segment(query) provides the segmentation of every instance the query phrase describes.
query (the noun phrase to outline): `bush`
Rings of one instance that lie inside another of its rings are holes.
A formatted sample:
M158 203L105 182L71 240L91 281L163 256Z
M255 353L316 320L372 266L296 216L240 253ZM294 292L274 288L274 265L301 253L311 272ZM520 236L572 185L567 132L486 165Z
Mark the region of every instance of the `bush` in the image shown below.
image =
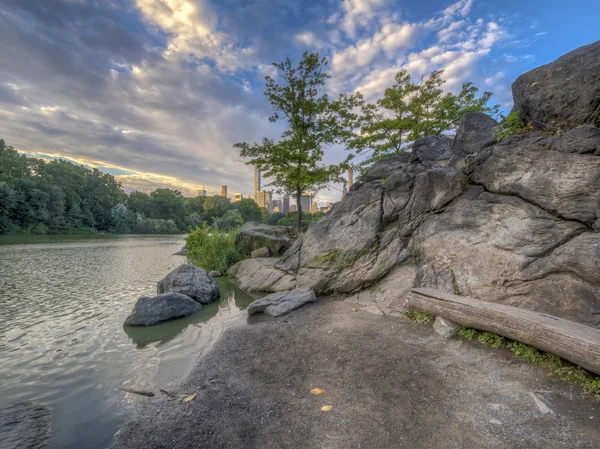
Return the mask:
M224 231L229 232L229 231L237 229L243 225L244 221L243 217L238 210L230 210L225 212L223 216L218 219L214 219L214 228L220 231Z
M240 229L233 229L227 231L209 227L205 225L203 227L197 228L188 235L186 239L186 243L189 250L187 257L192 264L210 271L213 270L224 272L232 265L243 259L243 254L236 247L236 238Z

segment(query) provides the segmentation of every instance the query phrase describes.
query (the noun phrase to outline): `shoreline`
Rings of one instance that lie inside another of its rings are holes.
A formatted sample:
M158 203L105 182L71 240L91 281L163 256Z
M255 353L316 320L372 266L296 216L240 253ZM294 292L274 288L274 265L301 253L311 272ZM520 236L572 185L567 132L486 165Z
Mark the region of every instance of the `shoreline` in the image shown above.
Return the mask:
M351 312L352 304L323 297L318 302L301 308L279 319L262 316L248 317L248 325L233 327L225 331L207 354L198 358L190 372L173 387L178 395L197 395L187 403L164 396L138 400L138 406L116 435L112 448L200 447L239 448L323 447L334 448L450 447L473 448L526 448L593 447L600 438L600 402L581 396L581 390L547 377L544 369L514 360L508 351L483 349L474 343L455 339L444 341L427 326L416 326L406 319ZM312 388L322 388L326 393L317 396L310 394ZM325 404L333 407L330 412L319 411Z

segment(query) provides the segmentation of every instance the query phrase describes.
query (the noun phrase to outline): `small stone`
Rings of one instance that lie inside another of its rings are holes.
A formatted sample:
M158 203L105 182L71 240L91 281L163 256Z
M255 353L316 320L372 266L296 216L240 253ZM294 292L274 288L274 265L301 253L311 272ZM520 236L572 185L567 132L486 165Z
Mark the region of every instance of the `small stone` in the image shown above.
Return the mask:
M491 419L490 418L489 423L498 425L502 425L502 422L496 419Z
M267 247L263 247L256 250L252 251L251 256L251 258L267 258L271 256L270 251Z
M221 277L222 275L222 273L218 271L214 270L208 273L210 277L214 278L217 277Z
M436 317L433 326L434 331L442 337L448 339L455 335L462 327L462 326L458 324L444 318L440 317Z

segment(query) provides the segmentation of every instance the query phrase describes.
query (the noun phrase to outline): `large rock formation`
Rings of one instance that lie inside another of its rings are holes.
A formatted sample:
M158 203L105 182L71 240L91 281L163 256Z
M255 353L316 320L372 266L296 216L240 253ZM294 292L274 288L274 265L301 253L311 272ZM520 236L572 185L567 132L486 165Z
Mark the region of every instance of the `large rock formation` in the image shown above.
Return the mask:
M202 305L188 296L183 294L170 292L161 294L155 297L140 297L136 303L131 313L127 318L124 324L126 326L151 326L166 321L185 317L195 313L201 310Z
M525 123L531 122L535 127L543 129L555 129L568 130L584 124L600 126L600 40L592 44L580 48L563 56L551 63L533 70L522 75L513 83L512 90L514 102L514 110L518 111Z
M467 114L452 145L446 137L417 139L411 152L381 160L356 182L343 200L335 205L330 213L309 228L279 260L259 259L242 261L236 275L248 290L278 291L306 287L318 292L336 291L355 294L350 299L388 314L403 309L403 298L412 287L430 287L544 312L596 326L600 325L600 216L600 129L590 125L575 128L556 136L539 133L520 134L495 142L496 122L481 114ZM571 97L578 101L560 103L565 118L572 107L578 111L588 92L600 92L600 72L591 64L577 68L581 82L570 85ZM593 44L561 59L564 69L546 79L559 81L569 73L571 61L591 53L600 62L600 44ZM528 112L535 115L537 100L527 103L530 91L524 90L516 99L517 105L530 104ZM590 111L581 122L594 122Z
M272 254L277 255L282 254L291 247L298 236L296 231L292 227L278 226L274 226L252 222L248 222L243 225L237 237L237 244L250 252L266 247Z
M214 279L203 269L190 264L183 264L171 272L157 284L157 293L160 294L171 292L180 293L186 295L203 304L207 304L220 297L220 293L218 285Z

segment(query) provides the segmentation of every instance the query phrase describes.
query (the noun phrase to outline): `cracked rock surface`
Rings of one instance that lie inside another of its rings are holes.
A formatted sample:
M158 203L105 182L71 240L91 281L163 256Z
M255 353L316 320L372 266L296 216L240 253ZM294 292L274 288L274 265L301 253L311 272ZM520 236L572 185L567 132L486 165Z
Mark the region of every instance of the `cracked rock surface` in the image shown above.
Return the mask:
M319 293L333 292L352 293L352 299L366 307L375 306L384 314L402 312L402 304L396 304L390 296L409 291L411 287L431 287L488 301L500 302L551 314L597 327L600 323L600 191L600 129L592 125L574 126L558 135L539 133L518 134L499 142L494 141L497 125L491 117L479 113L466 115L453 142L443 137L427 137L415 141L412 151L379 161L354 184L344 199L335 205L330 213L309 228L277 262L243 261L237 273L244 287L251 290L277 291L308 287ZM600 60L600 44L584 47ZM600 78L581 89L600 91ZM577 59L561 58L562 67Z

